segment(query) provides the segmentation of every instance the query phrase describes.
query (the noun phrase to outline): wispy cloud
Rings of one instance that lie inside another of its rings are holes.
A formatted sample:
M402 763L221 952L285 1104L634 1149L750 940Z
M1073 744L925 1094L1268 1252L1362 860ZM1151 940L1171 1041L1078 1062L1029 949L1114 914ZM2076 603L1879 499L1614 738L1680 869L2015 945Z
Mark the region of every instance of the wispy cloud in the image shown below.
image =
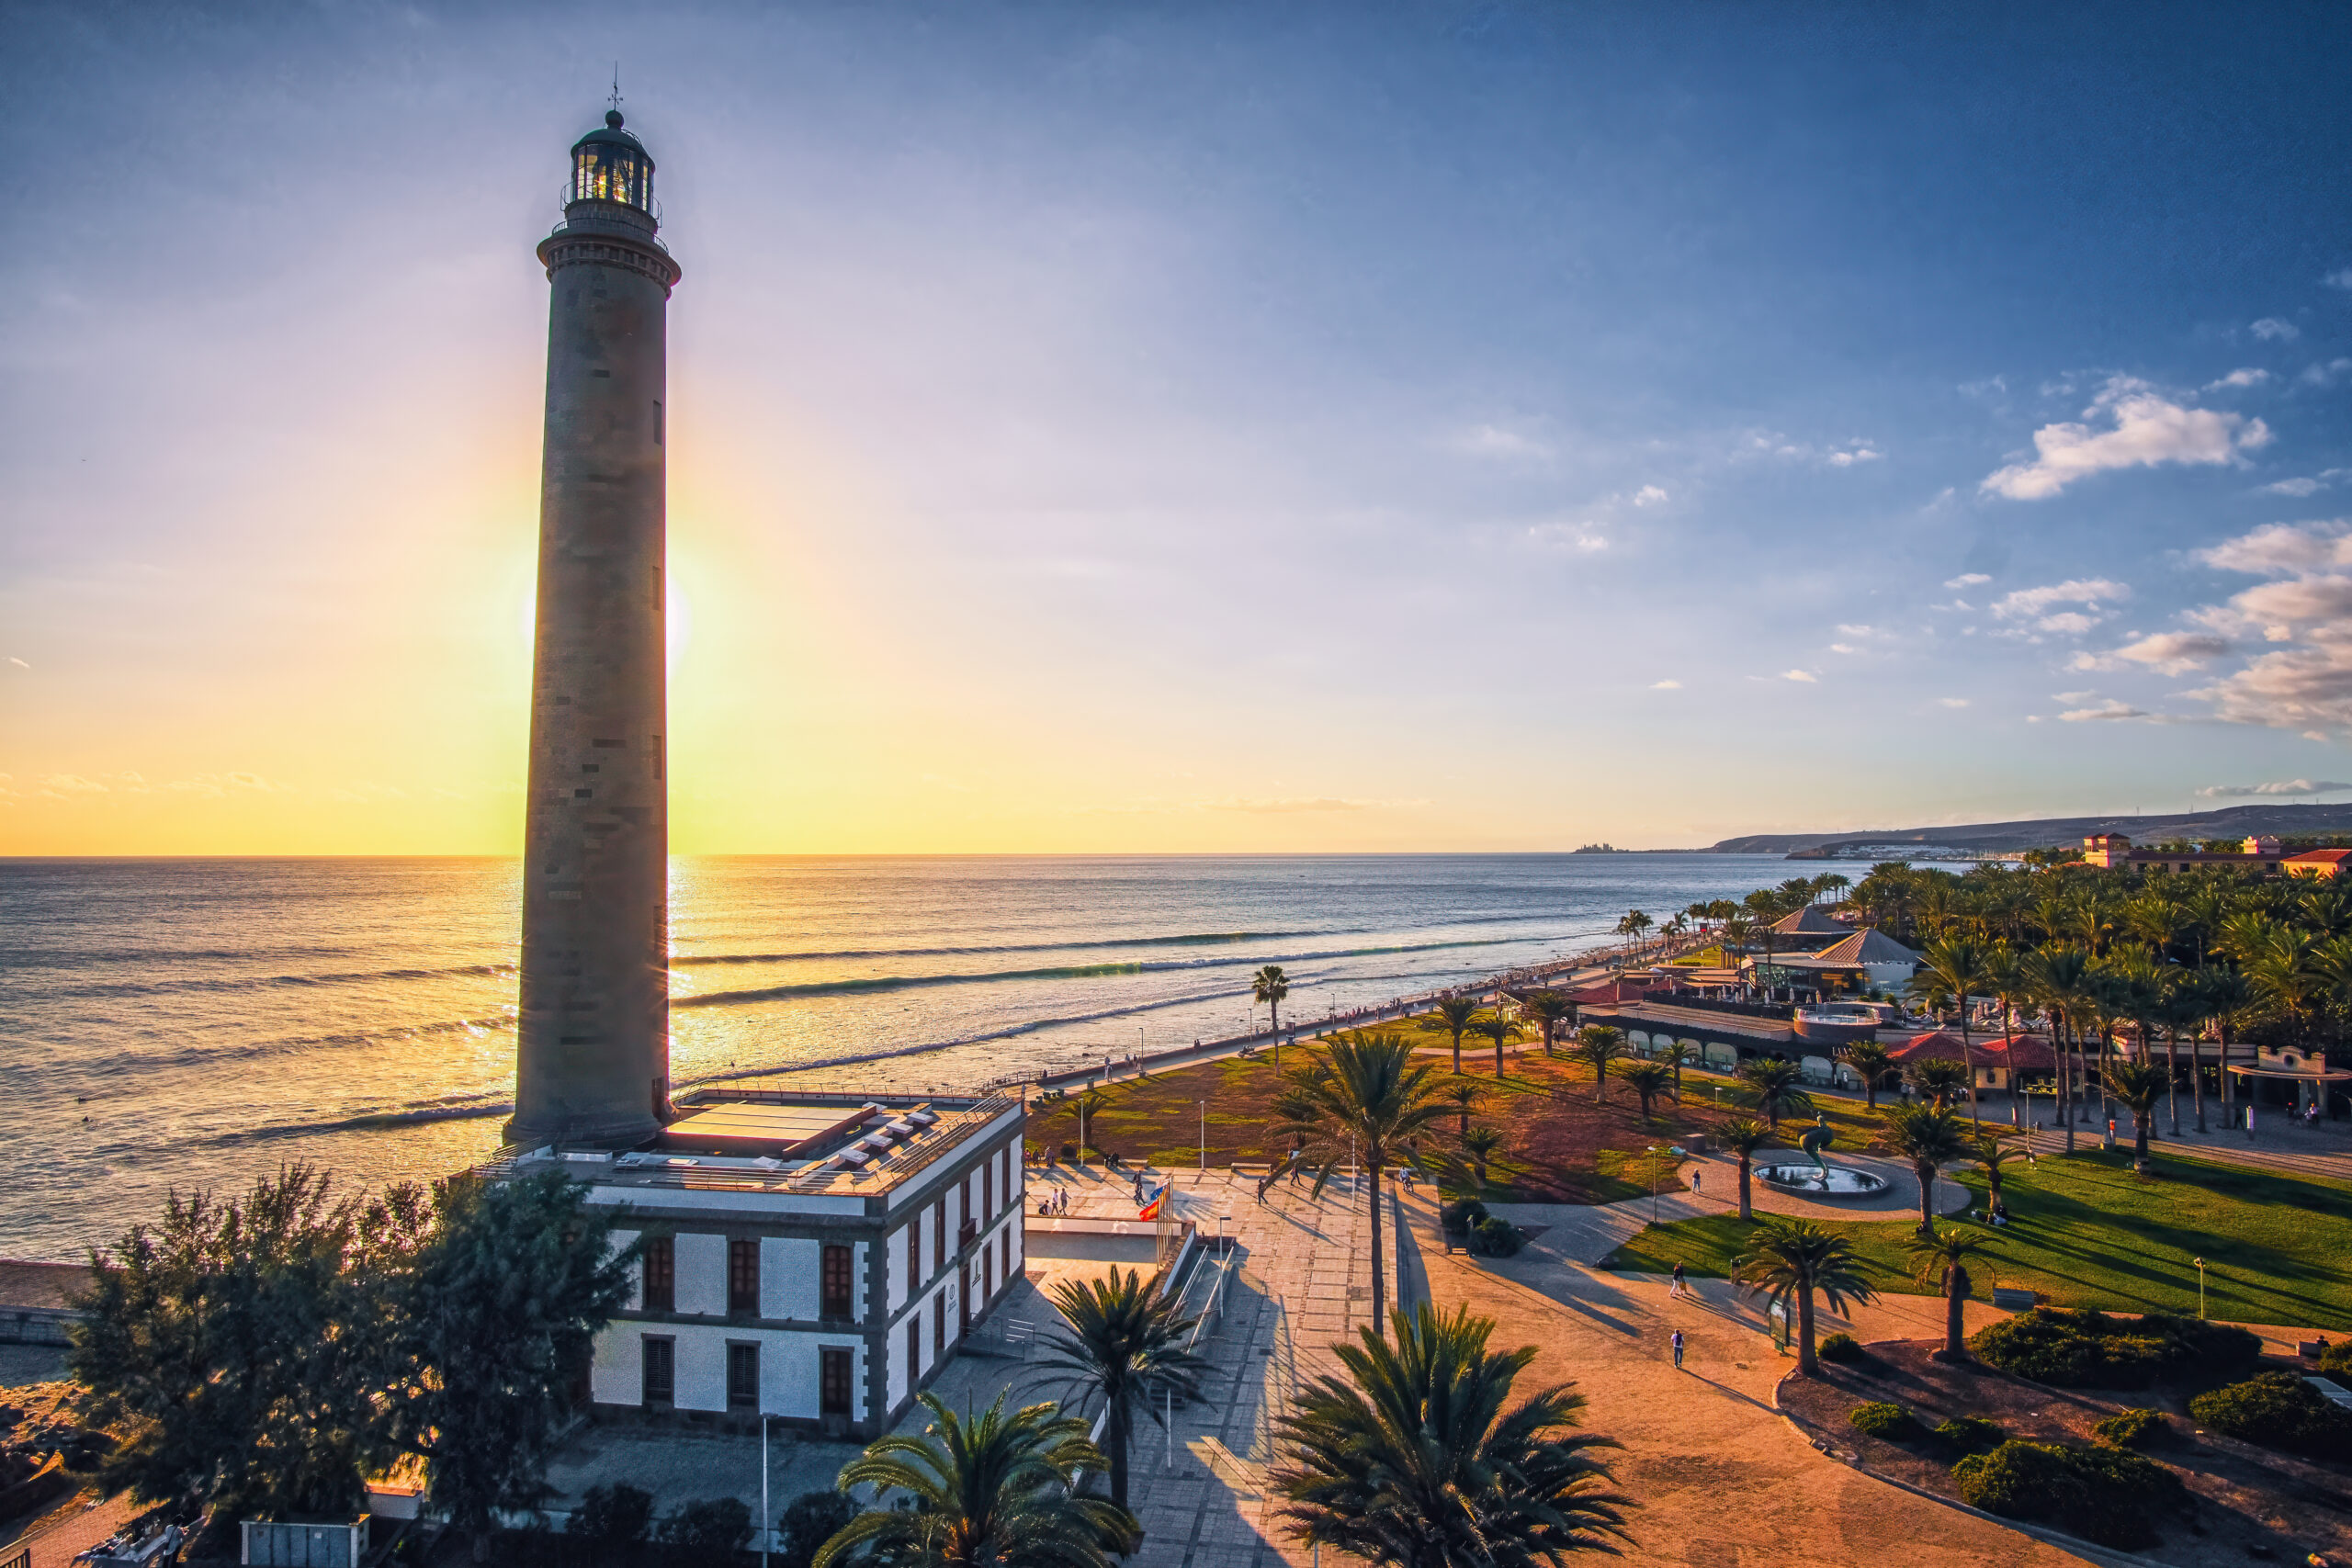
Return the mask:
M1665 502L1669 499L1668 492L1661 487L1652 484L1643 486L1633 498L1633 503L1638 508Z
M2232 645L2225 637L2207 632L2168 632L2147 635L2106 654L2078 653L2069 666L2077 670L2114 671L2128 662L2151 668L2165 675L2178 675L2205 666L2209 661L2230 652Z
M2072 636L2084 635L2107 617L2099 612L2104 605L2131 598L2130 586L2108 579L2075 579L2058 583L2015 591L1994 603L1990 609L1998 619L2026 623L2035 632ZM2058 611L2053 607L2064 604L2082 605L2084 609Z
M1946 581L1942 585L1946 590L1962 590L1991 581L1991 577L1985 573L1969 572Z
M2144 711L2114 699L2109 699L2098 706L2071 709L2057 716L2064 722L2088 722L2105 720L2127 720L2151 716Z
M1682 683L1678 680L1669 678L1652 682L1651 690L1678 690L1682 689Z
M2321 282L2326 286L2352 291L2352 266L2348 266L2323 276Z
M2299 328L2281 318L2267 317L2251 322L2250 330L2257 339L2265 341L2291 341L2301 335Z
M2316 362L2308 367L2296 377L2297 385L2306 387L2326 387L2352 373L2352 357L2339 356L2324 362Z
M1455 451L1475 457L1505 460L1544 459L1552 457L1555 449L1551 443L1532 434L1495 423L1483 423L1454 434L1447 444Z
M2206 385L2202 389L2209 392L2225 389L2252 388L2272 379L2271 373L2266 369L2252 367L2240 367Z
M1800 669L1791 669L1781 672L1780 678L1787 681L1806 683L1817 683L1817 677L1815 673Z
M2243 461L2242 453L2267 446L2272 434L2263 421L2231 412L2187 407L2166 399L2143 381L2120 376L2112 378L2085 412L2085 418L2111 421L2111 428L2096 431L2084 422L2046 424L2034 434L2035 458L2007 465L1981 481L1980 490L2015 500L2042 500L2058 494L2068 485L2102 471L2169 463L2225 464Z
M2321 780L2298 779L2290 781L2268 782L2248 785L2215 785L2199 788L2194 793L2201 798L2238 798L2305 795L2352 790L2352 783Z
M8 656L7 662L17 667L28 670L32 668L27 660L14 656Z
M1965 708L1971 705L1971 699L1958 697L1941 697L1937 700L1939 705L1947 708L1957 709Z

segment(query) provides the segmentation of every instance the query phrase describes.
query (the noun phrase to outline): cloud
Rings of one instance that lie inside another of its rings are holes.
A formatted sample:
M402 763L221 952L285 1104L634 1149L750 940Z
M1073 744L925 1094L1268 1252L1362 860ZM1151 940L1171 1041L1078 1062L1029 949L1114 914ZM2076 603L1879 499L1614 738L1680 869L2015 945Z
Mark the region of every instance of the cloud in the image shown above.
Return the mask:
M1678 690L1682 689L1682 684L1679 681L1668 678L1661 680L1652 683L1651 689L1657 690Z
M2148 635L2114 650L2112 658L2150 667L2169 677L2185 673L2231 651L2231 644L2222 637L2201 632L2169 632Z
M1781 672L1780 678L1788 681L1807 683L1817 683L1817 675L1801 669L1792 669Z
M2220 545L2193 553L2193 558L2221 570L2267 576L2313 571L2339 566L2352 566L2352 520L2340 519L2266 525Z
M2267 446L2272 434L2264 422L2231 412L2190 408L2167 400L2144 382L2127 377L2112 378L2084 414L2112 419L2113 428L2094 433L2086 423L2063 423L2044 426L2034 434L2035 460L2006 466L1980 482L1980 489L2014 500L2045 499L2059 494L2067 485L2101 471L2168 463L2224 464L2243 461L2242 453Z
M1984 573L1969 572L1944 581L1942 586L1948 590L1960 590L1992 581L1991 576Z
M2206 385L2202 389L2209 392L2224 389L2252 388L2271 379L2271 373L2266 369L2242 367Z
M2299 386L2327 387L2352 370L2352 357L2339 357L2324 363L2314 363L2304 369L2296 378Z
M2194 792L2200 798L2237 798L2303 795L2352 790L2352 783L2299 779L2289 781L2267 782L2251 785L2218 785L2202 787Z
M2126 720L2151 716L2146 712L2128 705L2114 699L2109 699L2098 706L2074 709L2061 713L2058 716L2064 722L2085 722L2105 720Z
M2013 592L1993 604L1992 612L1998 619L2029 622L2033 631L2077 637L2094 628L2106 616L2096 613L2105 604L2131 598L2130 586L2108 579L2075 580ZM2080 604L2084 610L2053 611L2053 605Z
M1849 644L1840 642L1829 645L1829 650L1838 654L1849 656L1859 654L1861 650L1856 647Z
M2324 285L2347 290L2352 290L2352 265L2323 276L2321 281Z
M2308 497L2324 488L2322 481L2314 478L2300 477L2277 481L2259 487L2261 492L2285 495L2297 498Z
M1644 507L1667 502L1669 498L1667 491L1656 485L1644 485L1634 496L1634 504L1637 507Z
M1548 458L1555 453L1552 445L1539 438L1496 424L1488 423L1476 426L1453 437L1448 444L1455 451L1476 457L1503 460L1522 460Z
M1573 548L1583 553L1596 553L1609 549L1610 542L1606 536L1577 525L1563 524L1545 524L1528 528L1528 537L1541 547L1556 549Z
M9 656L7 661L11 664L28 670L32 668L28 662L14 656Z
M1836 628L1841 635L1851 637L1865 638L1885 635L1883 629L1867 624L1839 623Z
M2214 705L2215 716L2223 721L2304 730L2352 728L2352 641L2330 637L2306 646L2265 654L2213 685L2187 694Z
M2091 690L2067 693L2052 694L2052 700L2068 705L2079 705L2089 701L2098 694Z
M46 774L36 781L40 786L36 793L43 796L62 800L80 795L109 794L109 787L102 783L78 774Z
M1845 468L1882 459L1884 455L1864 444L1858 444L1848 449L1833 451L1827 454L1825 460L1833 467Z
M1955 709L1965 708L1970 705L1970 698L1943 697L1937 700L1940 706Z
M2249 328L2256 338L2265 341L2289 341L2300 336L2300 329L2285 320L2275 317L2267 317L2254 321Z

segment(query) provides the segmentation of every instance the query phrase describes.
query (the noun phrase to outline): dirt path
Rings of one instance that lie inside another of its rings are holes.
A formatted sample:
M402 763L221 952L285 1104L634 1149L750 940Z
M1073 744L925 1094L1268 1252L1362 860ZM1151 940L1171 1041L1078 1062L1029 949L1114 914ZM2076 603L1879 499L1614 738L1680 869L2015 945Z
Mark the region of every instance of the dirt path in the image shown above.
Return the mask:
M1973 1568L1984 1563L2049 1568L2086 1560L1867 1476L1817 1452L1773 1406L1773 1388L1791 1365L1763 1335L1763 1318L1721 1280L1701 1281L1690 1301L1669 1301L1665 1281L1600 1272L1533 1250L1509 1261L1445 1255L1428 1205L1413 1208L1413 1238L1432 1297L1442 1308L1464 1303L1500 1323L1500 1345L1535 1344L1542 1351L1529 1376L1542 1383L1573 1379L1588 1400L1587 1426L1624 1444L1613 1466L1621 1485L1641 1501L1629 1562L1770 1568L1849 1568L1858 1562L1901 1562L1907 1568ZM1847 1326L1865 1339L1939 1333L1941 1303L1925 1297L1890 1297L1852 1322L1823 1315L1821 1332ZM1679 1326L1687 1337L1685 1370L1674 1370L1668 1337Z

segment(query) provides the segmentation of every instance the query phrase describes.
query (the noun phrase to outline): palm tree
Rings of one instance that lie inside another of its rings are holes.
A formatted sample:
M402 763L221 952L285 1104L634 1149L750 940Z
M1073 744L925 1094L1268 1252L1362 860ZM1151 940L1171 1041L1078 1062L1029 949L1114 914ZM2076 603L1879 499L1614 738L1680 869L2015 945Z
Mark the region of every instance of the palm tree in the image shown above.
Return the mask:
M1496 1077L1499 1082L1505 1075L1504 1050L1506 1043L1522 1038L1526 1032L1517 1020L1506 1017L1499 1004L1471 1024L1472 1031L1490 1040L1494 1047Z
M1776 1135L1782 1116L1815 1110L1814 1100L1801 1087L1802 1072L1797 1064L1770 1058L1758 1058L1742 1065L1737 1074L1738 1081L1754 1100L1756 1108L1764 1114Z
M2054 1058L2057 1067L2055 1116L2064 1130L2064 1151L2073 1153L2075 1134L2074 1070L2076 1064L2072 1034L2073 1027L2087 1016L2091 987L2088 953L2061 942L2039 949L2026 962L2030 993L2050 1016ZM2044 911L2042 918L2055 921L2061 917L2058 909Z
M1751 1183L1754 1156L1758 1150L1776 1140L1775 1131L1752 1118L1743 1116L1727 1119L1714 1129L1714 1139L1719 1145L1738 1158L1738 1218L1743 1222L1752 1221Z
M1977 1087L1969 1034L1969 999L1970 992L1986 987L1985 964L1981 951L1974 942L1953 936L1938 941L1923 953L1921 967L1911 984L1914 992L1926 997L1950 997L1956 1008L1972 1123L1979 1120Z
M1921 1213L1919 1234L1924 1236L1933 1229L1935 1215L1934 1187L1939 1167L1968 1156L1972 1149L1967 1132L1951 1111L1929 1105L1891 1106L1883 1136L1892 1153L1909 1162L1919 1183Z
M1534 1021L1540 1032L1544 1049L1547 1057L1553 1055L1558 1025L1575 1016L1575 1005L1566 994L1555 989L1544 989L1531 993L1520 1000L1520 1011L1522 1016Z
M1644 933L1652 928L1655 922L1641 909L1632 909L1616 924L1616 933L1627 937L1630 943L1638 943Z
M2023 1146L2009 1136L1979 1128L1971 1139L1967 1157L1985 1171L1987 1181L1987 1203L1989 1208L1997 1210L2003 1207L2002 1179L2004 1164L2025 1154Z
M2255 1015L2261 1000L2253 985L2242 975L2224 966L2209 967L2199 988L2201 1003L2214 1025L2218 1045L2219 1069L2224 1122L2235 1125L2233 1086L2227 1064L2233 1026Z
M1887 1047L1872 1039L1852 1043L1846 1048L1844 1062L1862 1081L1866 1093L1867 1108L1874 1112L1876 1107L1875 1094L1887 1075L1894 1068L1894 1060Z
M1260 968L1252 977L1253 997L1255 1001L1268 1005L1270 1010L1271 1032L1279 1034L1280 1029L1278 1010L1280 1002L1287 997L1289 990L1287 976L1280 964L1268 964Z
M1487 1348L1495 1323L1460 1310L1445 1317L1425 1303L1394 1314L1394 1348L1369 1327L1359 1330L1361 1343L1335 1348L1347 1375L1317 1377L1280 1427L1283 1461L1269 1476L1270 1488L1285 1501L1278 1516L1310 1550L1327 1544L1364 1562L1394 1568L1554 1568L1570 1551L1615 1550L1611 1540L1629 1540L1622 1512L1631 1500L1607 1489L1610 1475L1593 1450L1619 1446L1607 1438L1572 1433L1584 1400L1565 1383L1543 1389L1507 1410L1515 1379L1538 1355L1533 1346L1505 1353Z
M1968 1075L1966 1069L1961 1063L1946 1058L1921 1056L1905 1065L1905 1078L1913 1089L1940 1110L1950 1110Z
M1792 1296L1797 1303L1798 1373L1815 1376L1814 1296L1818 1291L1839 1315L1847 1314L1849 1300L1864 1304L1875 1299L1876 1292L1866 1277L1869 1266L1846 1237L1833 1235L1809 1223L1782 1221L1768 1217L1751 1238L1748 1250L1733 1259L1733 1280L1751 1295L1765 1294L1775 1305L1784 1305Z
M1674 1075L1668 1064L1655 1060L1636 1060L1621 1066L1618 1076L1620 1082L1633 1089L1640 1099L1642 1119L1646 1123L1650 1120L1654 1098L1670 1089Z
M1449 997L1439 1000L1431 1014L1419 1020L1419 1027L1433 1032L1450 1032L1453 1060L1453 1072L1460 1076L1462 1039L1479 1010L1476 997Z
M1383 1174L1399 1164L1428 1165L1424 1148L1435 1125L1450 1111L1428 1066L1411 1065L1411 1044L1398 1034L1381 1032L1332 1041L1328 1056L1293 1077L1301 1114L1279 1129L1299 1138L1303 1160L1317 1167L1314 1193L1317 1200L1340 1168L1351 1158L1361 1161L1368 1179L1365 1190L1370 1220L1373 1322L1385 1320L1385 1302L1382 1251Z
M1474 1183L1473 1196L1484 1195L1489 1165L1504 1141L1503 1134L1492 1126L1479 1125L1466 1130L1459 1136Z
M2114 1098L2132 1112L2134 1122L2134 1171L2144 1176L2149 1170L2148 1150L2151 1121L2154 1107L2169 1084L2169 1076L2164 1067L2146 1060L2115 1062L2106 1069L2106 1085Z
M1043 1355L1044 1380L1063 1386L1065 1405L1101 1395L1110 1415L1102 1431L1114 1504L1127 1506L1129 1451L1135 1408L1139 1404L1158 1422L1162 1401L1197 1397L1199 1376L1209 1365L1186 1348L1195 1324L1181 1312L1177 1298L1162 1293L1136 1269L1123 1271L1114 1267L1102 1280L1061 1280L1049 1296L1064 1322Z
M1946 1303L1945 1345L1933 1358L1947 1362L1965 1362L1964 1304L1973 1288L1967 1259L1996 1250L1996 1242L1990 1236L1954 1226L1933 1226L1905 1244L1914 1260L1915 1276L1923 1282L1937 1285Z
M1576 1055L1594 1067L1596 1074L1596 1104L1604 1100L1609 1066L1627 1054L1624 1032L1611 1025L1589 1025L1578 1030Z
M1083 1495L1078 1487L1083 1472L1102 1468L1103 1457L1086 1438L1087 1423L1044 1403L1005 1414L1003 1392L985 1413L958 1419L933 1393L919 1395L933 1418L924 1436L885 1436L842 1470L838 1484L843 1492L862 1483L901 1497L904 1506L872 1507L857 1516L818 1551L812 1568L844 1568L853 1563L888 1563L893 1568L975 1568L1010 1562L1035 1563L1043 1568L1111 1568L1112 1555L1135 1551L1144 1534L1132 1515L1114 1502Z
M1440 1091L1442 1098L1454 1104L1458 1110L1457 1135L1466 1135L1470 1128L1469 1117L1472 1111L1487 1097L1487 1088L1474 1079L1464 1077L1450 1081Z

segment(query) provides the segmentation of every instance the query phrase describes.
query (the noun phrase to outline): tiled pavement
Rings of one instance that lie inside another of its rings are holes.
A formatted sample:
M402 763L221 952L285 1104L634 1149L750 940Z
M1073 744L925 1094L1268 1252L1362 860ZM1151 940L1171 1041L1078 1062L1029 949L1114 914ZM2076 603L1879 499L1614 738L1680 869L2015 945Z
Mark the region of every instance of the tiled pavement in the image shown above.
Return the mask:
M1307 1559L1286 1549L1266 1520L1261 1471L1269 1456L1269 1426L1296 1382L1338 1369L1329 1347L1370 1320L1368 1214L1357 1189L1337 1182L1317 1201L1306 1184L1278 1183L1261 1205L1253 1180L1214 1170L1173 1173L1180 1213L1214 1236L1221 1215L1235 1244L1223 1309L1202 1346L1211 1367L1201 1400L1174 1413L1172 1438L1157 1422L1139 1422L1131 1461L1130 1504L1148 1532L1131 1568L1260 1568ZM1026 1362L966 1355L934 1386L951 1407L983 1406L1009 1385L1015 1399L1050 1397ZM1031 1201L1058 1181L1072 1192L1070 1213L1131 1219L1136 1212L1127 1182L1083 1171L1050 1179L1032 1172ZM1024 1280L997 1308L997 1316L1049 1325L1053 1309Z

